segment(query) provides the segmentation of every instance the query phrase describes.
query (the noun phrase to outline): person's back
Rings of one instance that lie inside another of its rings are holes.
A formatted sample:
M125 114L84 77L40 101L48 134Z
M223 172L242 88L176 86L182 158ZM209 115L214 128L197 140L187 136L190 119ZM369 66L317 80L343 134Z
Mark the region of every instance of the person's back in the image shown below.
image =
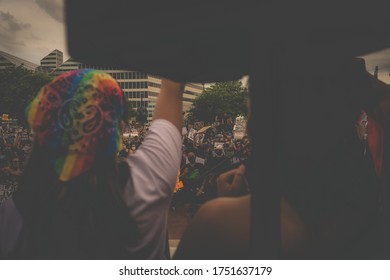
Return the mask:
M251 195L245 195L240 197L224 197L212 200L201 207L186 231L174 255L174 259L251 259ZM305 228L303 223L293 208L283 199L282 206L281 226L282 228L282 244L284 248L284 256L288 258L288 256L304 256L305 242Z

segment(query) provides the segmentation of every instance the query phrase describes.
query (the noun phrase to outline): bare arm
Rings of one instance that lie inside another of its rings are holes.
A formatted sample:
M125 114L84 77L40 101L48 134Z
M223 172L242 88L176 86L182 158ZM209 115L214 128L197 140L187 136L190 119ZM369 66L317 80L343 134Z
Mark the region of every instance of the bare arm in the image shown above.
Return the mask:
M183 122L182 109L182 96L184 89L185 84L176 82L166 79L162 79L160 93L157 102L155 111L153 116L153 120L160 119L164 119L169 121L175 125L181 134Z
M182 237L173 259L246 259L250 258L250 195L238 198L220 198L212 200L203 205L197 213Z
M246 183L245 174L245 166L241 164L238 168L228 171L219 175L216 180L218 193L218 196L240 196L248 193L248 187Z

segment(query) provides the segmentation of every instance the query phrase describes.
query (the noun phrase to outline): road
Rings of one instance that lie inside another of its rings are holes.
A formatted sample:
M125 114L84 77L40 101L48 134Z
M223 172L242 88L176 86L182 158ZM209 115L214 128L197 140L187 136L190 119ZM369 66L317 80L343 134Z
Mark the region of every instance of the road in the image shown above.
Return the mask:
M168 220L168 235L169 239L170 251L171 255L173 255L181 238L191 219L190 215L187 214L184 205L180 204L179 204L174 212L171 208L169 211Z

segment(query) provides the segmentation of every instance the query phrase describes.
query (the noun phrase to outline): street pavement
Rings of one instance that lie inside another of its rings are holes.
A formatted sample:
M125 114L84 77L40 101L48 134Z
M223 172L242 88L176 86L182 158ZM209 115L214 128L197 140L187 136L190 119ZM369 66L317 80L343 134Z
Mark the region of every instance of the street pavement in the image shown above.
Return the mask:
M188 215L183 204L179 204L174 211L171 209L169 210L168 219L168 233L170 252L171 256L173 255L179 243L181 238L191 219L190 215Z

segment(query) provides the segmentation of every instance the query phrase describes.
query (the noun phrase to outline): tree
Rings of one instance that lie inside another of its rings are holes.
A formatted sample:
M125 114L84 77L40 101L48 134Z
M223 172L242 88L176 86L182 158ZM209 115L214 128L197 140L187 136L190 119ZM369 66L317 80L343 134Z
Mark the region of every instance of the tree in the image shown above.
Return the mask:
M25 112L25 109L43 86L53 79L45 73L34 72L26 69L21 66L17 67L10 67L0 71L0 114L9 114L10 118L17 119L22 126L27 124Z
M248 90L242 85L241 81L231 81L227 82L220 82L216 83L210 87L205 89L203 94L196 98L193 103L192 107L187 118L189 120L199 120L209 124L214 122L216 116L222 116L224 113L233 118L234 118L238 115L247 115Z

